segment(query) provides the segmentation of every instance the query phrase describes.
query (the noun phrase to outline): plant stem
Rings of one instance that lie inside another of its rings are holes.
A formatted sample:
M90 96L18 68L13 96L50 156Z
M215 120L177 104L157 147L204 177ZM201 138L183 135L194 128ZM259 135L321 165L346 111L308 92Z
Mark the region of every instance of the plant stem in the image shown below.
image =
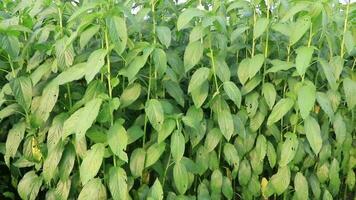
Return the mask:
M267 25L266 35L265 48L264 55L265 61L264 59L263 72L262 86L264 85L265 81L265 75L267 60L268 54L268 50L269 34L269 28ZM270 10L269 3L267 3L267 9L266 7L267 14L267 18L269 24L269 14Z
M148 102L150 98L151 86L151 81L152 77L151 79L152 66L150 62L149 67L149 75L148 80L149 78L148 89L147 96L147 100ZM147 115L145 115L144 128L143 142L142 146L143 148L145 143L146 137L147 124L148 120Z
M345 36L347 28L348 19L349 9L351 3L350 0L349 0L346 7L346 12L344 22L344 26L342 40L341 44L340 57L343 58L344 52L344 48Z
M14 79L16 76L14 69L12 60L10 55L8 53L8 58L12 73Z
M253 9L253 29L255 29L256 21L256 17L255 6ZM252 44L252 48L251 57L253 57L255 52L255 39L253 36Z
M107 77L108 85L109 97L112 98L112 94L111 81L111 72L110 57L110 53L108 37L108 32L106 28L105 31L105 41L107 53L106 60L107 58L107 74L108 72Z
M214 54L212 49L211 40L211 36L209 33L209 43L210 57L212 64L213 73L214 79L216 90L217 93L219 93L219 88L216 74L215 61Z

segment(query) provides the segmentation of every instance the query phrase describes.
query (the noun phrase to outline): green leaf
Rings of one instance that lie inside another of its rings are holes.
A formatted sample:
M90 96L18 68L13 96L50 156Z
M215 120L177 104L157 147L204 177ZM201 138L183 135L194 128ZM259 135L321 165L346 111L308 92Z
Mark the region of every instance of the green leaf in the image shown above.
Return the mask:
M104 66L105 62L104 60L107 53L106 49L100 49L93 51L90 55L86 64L86 69L85 78L87 82L88 83L89 83L93 80L95 76L100 70L103 66Z
M13 94L17 102L22 106L25 111L28 111L31 105L32 99L32 82L30 78L28 77L22 76L12 79L10 82L10 86Z
M248 160L244 159L241 163L239 168L238 175L238 180L240 184L246 186L250 180L251 178L251 166Z
M61 160L58 166L60 179L63 180L64 180L68 179L73 168L76 156L74 146L71 144L67 144L64 149Z
M159 77L160 77L166 72L167 66L167 59L165 51L159 48L156 48L153 52L153 59L156 71Z
M307 15L300 17L296 21L293 26L293 30L291 31L290 40L290 45L292 45L299 41L302 36L303 36L310 27L311 21L311 17Z
M207 152L210 152L215 149L215 148L218 144L220 141L222 135L221 131L217 128L214 128L210 130L206 136L204 146L205 147Z
M137 100L140 95L141 91L141 85L137 83L132 83L134 84L131 84L127 87L125 88L120 97L121 107L122 108L126 107L130 105L136 100Z
M296 61L296 67L297 71L300 76L304 77L304 75L309 66L312 59L313 51L314 53L314 48L312 47L301 46L303 47L299 47L296 51L297 52Z
M260 135L257 137L256 144L256 148L255 148L260 161L264 161L263 160L266 155L267 147L267 141L264 135Z
M80 63L68 68L57 76L53 81L54 84L61 85L75 81L80 79L85 75L87 70L88 70L87 67L86 63Z
M224 177L223 180L222 188L222 192L227 199L232 199L234 195L233 190L233 189L230 179L226 177Z
M146 102L145 111L148 118L153 127L157 130L160 130L161 126L163 123L164 119L164 115L163 108L160 102L156 99L150 99L150 100Z
M297 100L300 113L303 119L304 119L309 116L310 111L314 108L314 106L316 98L316 88L312 82L310 81L305 81L302 87L300 89L299 87L298 96L298 100Z
M121 74L129 78L129 82L132 82L138 73L144 66L145 65L150 54L152 53L153 49L152 47L148 47L143 50L143 55L139 56L136 56L130 63L127 67L123 69L120 73Z
M98 98L94 98L96 99L93 99L87 103L85 105L83 108L81 108L74 113L64 122L63 129L63 139L72 134L75 133L78 138L80 138L84 137L87 130L91 127L97 116L102 102L102 100Z
M201 87L195 90L191 91L191 95L193 99L194 105L198 108L200 108L202 106L208 95L209 89L209 85L208 81L205 81L201 86Z
M272 84L268 82L267 82L263 85L262 89L262 93L264 97L269 108L270 109L272 109L275 103L276 98L277 94L276 90L273 84Z
M43 177L46 183L50 183L51 180L55 177L55 173L57 169L57 167L60 161L64 148L63 144L62 143L58 143L51 151L49 151L47 156L43 164Z
M156 143L152 145L148 148L146 153L145 168L149 167L156 163L164 152L165 148L165 143L161 142L163 143L158 144Z
M33 200L37 199L37 196L39 192L40 188L42 184L42 177L37 176L35 172L36 171L29 171L24 175L20 181L17 186L17 190L20 197L23 199L29 200Z
M188 188L188 173L184 164L180 161L176 162L173 168L173 177L174 183L177 189L180 194L184 194Z
M334 110L333 112L332 104L328 96L327 95L327 94L321 92L317 92L316 94L316 98L318 103L326 114L329 116L330 120L333 120L334 118Z
M217 112L217 115L219 127L226 140L229 141L234 131L234 125L232 116L230 111L227 106L227 108L220 110L220 112Z
M109 181L108 186L111 194L114 200L120 200L120 199L124 200L128 199L128 192L127 177L126 173L122 168L118 167L111 167L109 171Z
M304 128L307 139L311 147L315 154L317 154L319 153L322 146L322 140L320 128L318 123L313 117L309 116L304 121Z
M264 33L267 28L269 21L267 18L258 18L255 25L253 34L253 38L255 39L259 37Z
M284 166L286 167L281 167L279 168L277 173L271 177L270 181L267 187L272 187L275 194L281 195L288 187L290 182L291 174L290 170L288 166Z
M274 167L276 163L277 157L275 149L273 145L269 140L267 143L267 156L270 166L270 167L274 168Z
M339 173L340 170L339 163L335 157L331 163L329 171L329 179L330 179L328 187L332 195L335 196L339 193L341 183Z
M181 88L179 84L179 83L176 82L171 80L166 80L168 81L164 81L163 84L165 88L169 95L175 99L180 106L184 107L185 103L183 90Z
M36 122L36 124L41 125L47 120L57 101L59 94L59 88L57 85L49 83L44 89L42 93L42 95L39 99L39 104L37 108L33 111L33 122Z
M292 161L295 156L297 152L298 146L299 144L297 136L295 133L294 133L289 132L285 134L285 140L282 145L280 158L279 162L279 166L282 167L286 166L287 165Z
M103 200L107 199L106 189L104 185L102 184L100 179L99 178L95 178L91 180L86 184L85 184L78 197L78 200Z
M179 15L177 22L177 30L179 31L185 27L194 17L200 17L204 15L204 12L196 8L189 8L185 10Z
M107 134L107 141L113 153L119 157L122 160L126 162L128 162L128 160L127 156L125 152L128 141L128 137L127 133L125 129L119 121L116 121L110 128Z
M177 131L174 131L171 137L171 142L170 149L171 147L171 152L173 159L177 162L181 160L184 154L185 148L185 139L183 135L180 131L176 130Z
M220 170L217 169L212 172L211 177L210 188L212 193L220 193L222 188L223 180L223 176Z
M163 191L162 186L159 180L157 178L156 180L151 188L148 196L150 196L148 197L153 199L151 200L163 200L164 196L163 195Z
M203 56L204 47L203 44L199 41L194 41L196 42L189 43L186 48L184 54L184 64L185 72L187 72L191 69L196 65L197 65Z
M200 88L205 81L209 78L210 73L210 69L205 67L202 67L200 68L194 72L189 83L188 90L188 92L191 92Z
M345 122L343 119L342 115L339 113L337 113L335 117L335 119L333 123L333 126L336 137L336 141L339 146L342 146L346 138L347 130Z
M230 144L231 143L227 143L224 145L223 152L226 161L230 166L234 166L234 167L238 168L240 163L240 157L239 159L238 153L234 145Z
M156 29L157 36L160 42L167 48L170 46L171 40L171 29L170 31L169 27L165 26L157 26Z
M308 199L308 183L306 179L303 175L303 174L299 172L295 175L294 182L295 193L298 200L303 200Z
M25 135L26 123L22 121L20 121L13 126L8 133L5 146L5 161L8 166L9 166L9 157L14 158L16 154L18 148Z
M249 78L252 79L261 68L264 62L264 55L262 54L256 54L258 55L254 55L249 61Z
M336 78L334 76L332 66L325 60L321 58L319 58L319 61L324 72L326 78L332 90L337 90L338 86L338 84L336 82Z
M111 16L113 15L106 17L106 21L109 33L110 40L113 42L115 51L119 54L121 54L124 50L125 49L128 38L128 32L126 27L126 23L124 18L117 16Z
M249 58L245 58L245 60L244 58L238 66L237 71L237 73L238 77L242 85L244 85L249 78L250 63L250 59Z
M93 37L98 31L99 31L100 27L99 25L92 25L92 26L88 28L80 34L80 38L79 42L81 49L83 49Z
M343 81L343 86L346 99L346 100L349 110L352 110L356 104L356 81L352 80L349 78L345 78Z
M158 137L157 142L160 143L162 142L172 133L176 126L176 121L172 119L168 119L164 120L162 127L158 133Z
M274 106L272 111L267 120L267 124L268 126L273 124L274 123L278 121L293 107L294 103L293 99L289 98L284 98L277 102L278 103Z
M96 2L97 3L87 3L77 9L70 17L67 22L69 23L70 22L82 15L90 10L94 8L98 5L100 4Z
M138 177L142 176L142 173L145 165L145 161L146 153L144 149L140 148L136 148L132 153L130 159L130 163L129 165L131 173L134 177Z
M81 164L79 169L80 173L80 179L83 185L84 185L90 180L95 177L99 170L101 166L103 160L105 148L104 144L98 143L92 146L90 150L86 152L85 156Z
M224 90L227 95L235 104L238 108L240 108L242 99L241 93L237 86L232 82L230 81L226 81L228 82L224 82L223 86Z

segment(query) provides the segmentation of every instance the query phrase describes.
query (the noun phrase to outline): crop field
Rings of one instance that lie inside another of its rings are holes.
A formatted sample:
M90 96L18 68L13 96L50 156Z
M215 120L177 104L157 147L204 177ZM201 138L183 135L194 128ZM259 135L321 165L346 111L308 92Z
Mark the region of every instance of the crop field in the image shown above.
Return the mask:
M0 0L0 199L93 200L218 200L222 199L261 200L356 200L356 2L348 0L179 0Z

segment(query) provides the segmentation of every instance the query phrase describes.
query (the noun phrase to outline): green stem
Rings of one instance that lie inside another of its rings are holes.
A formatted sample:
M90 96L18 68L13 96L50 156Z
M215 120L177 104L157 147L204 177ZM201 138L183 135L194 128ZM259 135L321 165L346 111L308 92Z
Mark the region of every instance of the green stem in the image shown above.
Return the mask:
M110 50L109 48L108 33L106 28L105 33L105 40L107 55L106 57L107 61L107 74L108 72L107 77L108 85L109 97L112 98L112 94L111 79L111 74L110 57Z
M71 93L70 84L68 83L67 82L66 86L68 98L69 105L69 109L68 109L69 111L72 107L72 102Z
M61 37L63 34L63 28L62 17L62 13L60 8L58 7L57 7L59 19L60 31Z
M345 36L347 29L348 17L350 4L351 4L350 0L349 0L346 7L346 12L345 16L344 23L343 35L341 44L340 57L343 58L344 52L344 48Z
M149 69L149 75L148 80L149 78L148 89L147 96L147 100L148 102L150 98L151 86L151 80L152 66L150 62ZM147 124L148 120L147 115L145 115L144 127L144 131L143 140L142 146L143 148L145 143L146 137Z
M310 29L308 43L308 47L312 46L311 45L312 37L312 30L313 26L312 28L312 23L310 23Z
M214 54L212 49L211 40L211 35L209 35L209 43L210 57L212 64L213 73L214 79L216 90L217 93L219 93L219 88L216 74L215 61Z
M264 85L265 81L265 74L267 62L266 63L268 55L268 50L269 34L269 27L267 27L266 34L265 48L264 55L265 60L264 63L263 70L263 74L262 85ZM270 8L268 2L267 4L267 10L266 8L267 14L267 20L269 24L269 16Z
M253 29L255 29L256 23L256 15L255 8L253 8ZM253 36L252 44L252 48L251 57L253 57L255 52L255 39Z
M164 173L162 180L162 188L164 189L165 182L166 178L166 174L170 165L171 154L169 154L169 155L166 167Z
M289 62L290 58L290 52L291 46L289 42L287 49L287 62Z
M14 79L16 77L15 70L14 69L12 60L10 55L8 53L8 58L12 73Z

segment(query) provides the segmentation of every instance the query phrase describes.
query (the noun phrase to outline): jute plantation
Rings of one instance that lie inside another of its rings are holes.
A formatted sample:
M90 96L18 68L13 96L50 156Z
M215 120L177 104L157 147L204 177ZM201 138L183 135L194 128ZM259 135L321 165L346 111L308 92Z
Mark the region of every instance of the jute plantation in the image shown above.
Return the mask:
M163 200L273 199L294 200L320 199L325 200L336 199L355 200L356 138L356 3L350 0L87 0L1 0L0 5L0 199L97 200Z

